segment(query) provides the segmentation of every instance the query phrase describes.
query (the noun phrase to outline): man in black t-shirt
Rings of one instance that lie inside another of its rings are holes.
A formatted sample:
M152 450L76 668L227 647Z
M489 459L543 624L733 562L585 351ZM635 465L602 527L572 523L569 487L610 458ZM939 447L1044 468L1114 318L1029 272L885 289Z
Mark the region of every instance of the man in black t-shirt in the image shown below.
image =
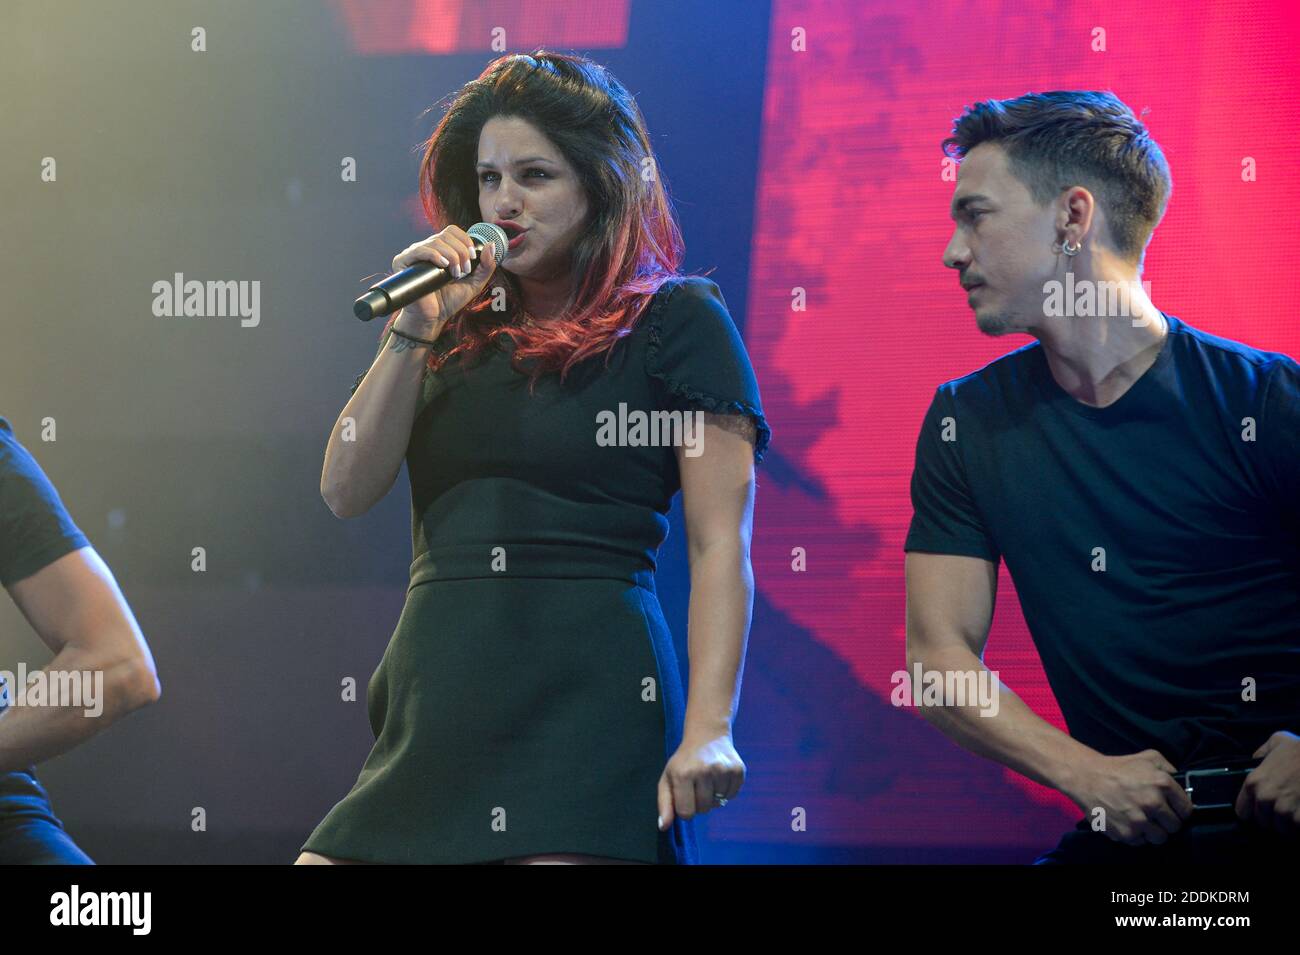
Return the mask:
M979 673L995 599L998 562L1005 559L1038 653L1069 728L1068 736L1035 715L1003 686L999 707L927 706L922 714L956 741L1070 797L1086 816L1043 861L1214 861L1293 853L1300 822L1300 398L1300 368L1293 359L1206 334L1155 308L1139 280L1144 249L1167 204L1171 181L1163 155L1130 110L1108 93L1056 92L977 104L959 117L944 150L961 162L945 265L958 271L980 329L990 335L1026 333L1038 340L938 389L921 428L912 483L914 514L906 541L908 667L944 673ZM1230 810L1215 817L1197 808L1173 775L1186 769L1247 765L1258 759Z
M10 423L0 416L0 580L40 638L56 653L52 661L21 685L7 685L0 693L0 863L86 864L92 862L64 832L31 765L68 750L127 713L159 698L160 688L149 649L111 573L72 520L40 466L14 435Z

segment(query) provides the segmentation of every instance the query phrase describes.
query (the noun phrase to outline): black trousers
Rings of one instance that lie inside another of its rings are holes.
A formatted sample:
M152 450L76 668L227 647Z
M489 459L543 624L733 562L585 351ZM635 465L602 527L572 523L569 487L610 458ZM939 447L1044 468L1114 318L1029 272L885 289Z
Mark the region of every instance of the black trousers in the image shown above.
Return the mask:
M1230 810L1208 813L1199 811L1163 844L1131 846L1112 841L1105 833L1093 831L1082 819L1074 830L1065 834L1055 848L1038 857L1033 864L1096 864L1149 865L1294 863L1300 846L1300 836L1263 828L1252 821L1240 822Z
M54 813L47 793L30 770L0 774L0 864L94 864L65 831Z

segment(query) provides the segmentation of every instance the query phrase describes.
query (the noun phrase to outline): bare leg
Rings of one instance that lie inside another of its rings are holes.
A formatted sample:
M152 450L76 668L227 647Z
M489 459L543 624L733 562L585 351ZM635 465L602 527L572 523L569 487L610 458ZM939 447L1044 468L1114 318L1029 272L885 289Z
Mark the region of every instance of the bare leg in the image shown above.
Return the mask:
M554 854L543 854L510 858L503 861L507 864L645 864L636 861L591 855L567 853L556 853Z
M504 864L644 864L637 861L582 854L540 854L505 859ZM300 865L369 864L356 860L337 858L311 852L302 852L294 864Z
M346 859L331 857L312 852L302 852L295 862L294 865L325 865L348 864L368 864L357 860Z

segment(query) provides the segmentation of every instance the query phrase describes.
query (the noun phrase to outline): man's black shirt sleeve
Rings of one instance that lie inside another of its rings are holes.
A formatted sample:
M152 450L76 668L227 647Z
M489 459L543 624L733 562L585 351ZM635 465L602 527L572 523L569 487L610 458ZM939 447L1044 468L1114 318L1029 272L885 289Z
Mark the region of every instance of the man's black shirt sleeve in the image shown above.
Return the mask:
M962 429L944 387L939 387L926 414L918 440L911 484L913 515L904 546L905 550L975 557L998 563L1000 554L971 495L961 452Z
M8 421L0 416L0 585L7 587L35 573L66 554L89 545L89 541L69 515L56 490L34 458L15 437Z

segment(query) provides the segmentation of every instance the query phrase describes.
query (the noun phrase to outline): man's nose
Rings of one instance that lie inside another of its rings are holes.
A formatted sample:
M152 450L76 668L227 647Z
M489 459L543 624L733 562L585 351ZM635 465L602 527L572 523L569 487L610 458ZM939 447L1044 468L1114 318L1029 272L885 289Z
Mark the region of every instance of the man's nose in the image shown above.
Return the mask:
M950 269L964 269L969 263L970 255L968 247L960 241L958 232L954 232L953 236L945 249L943 256L943 264Z

